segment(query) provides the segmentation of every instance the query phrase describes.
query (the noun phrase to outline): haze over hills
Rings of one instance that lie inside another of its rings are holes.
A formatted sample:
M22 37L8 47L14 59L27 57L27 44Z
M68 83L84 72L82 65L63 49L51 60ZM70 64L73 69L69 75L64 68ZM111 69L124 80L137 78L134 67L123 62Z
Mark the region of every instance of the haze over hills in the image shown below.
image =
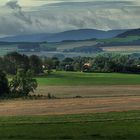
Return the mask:
M99 39L103 39L112 38L120 34L125 32L126 31L128 30L113 30L105 31L93 29L80 29L78 30L73 30L57 33L48 33L32 34L24 35L20 35L9 37L0 38L0 41L11 42L45 42L43 41L52 42L61 42L66 40L70 41L69 40L77 41L75 40L80 40L95 39L93 38Z

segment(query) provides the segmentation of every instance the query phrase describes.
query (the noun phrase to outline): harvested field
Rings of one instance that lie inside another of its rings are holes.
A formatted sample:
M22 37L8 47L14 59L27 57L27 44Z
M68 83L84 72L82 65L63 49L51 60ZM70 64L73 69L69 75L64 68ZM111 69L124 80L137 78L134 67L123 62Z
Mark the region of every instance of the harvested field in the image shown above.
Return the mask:
M46 100L48 99L40 100L26 100L8 101L4 101L0 102L0 115L3 116L12 116L31 115L52 115L67 114L71 114L90 113L103 112L118 111L137 110L139 110L140 108L140 97L136 97L132 96L133 97L111 97L93 98L89 98L69 99L62 99Z
M115 97L132 96L140 96L140 86L138 85L108 85L104 86L39 86L35 94L47 95L49 93L55 96L55 97L62 98L69 98L78 96L85 97Z
M136 46L132 45L133 46L112 46L106 47L102 47L103 50L109 52L139 52L140 50L140 46Z

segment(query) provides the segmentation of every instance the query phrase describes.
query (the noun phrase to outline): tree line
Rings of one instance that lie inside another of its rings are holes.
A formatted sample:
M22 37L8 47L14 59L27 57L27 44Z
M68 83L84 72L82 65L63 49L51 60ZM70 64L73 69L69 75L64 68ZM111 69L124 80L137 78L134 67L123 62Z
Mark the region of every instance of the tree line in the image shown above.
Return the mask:
M65 59L61 61L59 66L60 70L73 71L93 72L111 72L128 73L140 73L140 55L138 54L131 54L125 55L119 54L103 53L105 54L101 54L94 57L81 57L69 58L65 58Z
M27 55L16 53L18 52L13 52L1 57L0 58L0 70L5 71L7 74L14 75L16 74L18 69L23 69L26 71L30 70L32 71L34 75L40 75L45 73L49 74L52 70L56 70L73 71L93 72L114 72L133 73L140 73L140 55L138 54L126 55L116 54L112 54L110 53L98 55L94 57L79 57L69 58L59 59L56 57L49 58L47 57L40 57L36 55L27 56Z
M134 54L129 55L113 54L103 54L105 55L100 55L94 58L96 59L93 60L92 71L103 72L111 72L128 73L140 73L140 55Z

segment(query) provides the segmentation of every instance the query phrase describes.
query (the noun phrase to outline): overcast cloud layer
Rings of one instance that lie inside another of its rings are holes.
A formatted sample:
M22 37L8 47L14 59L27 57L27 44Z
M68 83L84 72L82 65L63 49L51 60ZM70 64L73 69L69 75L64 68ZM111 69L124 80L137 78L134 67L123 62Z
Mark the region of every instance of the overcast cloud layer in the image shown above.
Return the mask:
M108 30L113 29L121 29L140 28L140 0L1 0L0 7L0 36L18 35L23 34L41 33L44 32L48 33L51 32L59 32L67 30L78 29L83 29L87 28L98 29Z

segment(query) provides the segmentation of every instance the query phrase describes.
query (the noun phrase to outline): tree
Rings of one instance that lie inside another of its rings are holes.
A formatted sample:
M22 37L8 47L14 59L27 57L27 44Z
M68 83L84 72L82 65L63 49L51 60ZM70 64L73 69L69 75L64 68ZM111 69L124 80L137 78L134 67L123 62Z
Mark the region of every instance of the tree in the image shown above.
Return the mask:
M6 74L2 71L0 69L0 96L4 95L5 94L9 93L8 78L7 80Z
M43 63L44 69L43 69L46 74L46 71L49 75L50 74L54 66L54 63L52 59L50 58L45 57L43 61Z
M33 72L34 71L35 74L39 74L43 72L42 65L42 60L40 59L41 58L35 55L31 55L33 56L30 56L29 60L30 58L30 68Z
M27 96L30 92L34 92L34 91L37 87L37 83L36 79L33 79L33 74L30 70L26 71L22 69L19 69L17 72L16 76L14 77L10 83L10 87L11 93L16 95L19 96Z
M57 69L59 66L60 62L58 58L56 57L52 57L53 63L53 69Z
M4 68L3 68L7 73L12 74L16 74L18 68L19 69L21 68L26 70L29 69L29 60L28 56L20 54L16 52L10 52L12 53L8 53L8 54L4 56L3 60L4 64L3 63Z

